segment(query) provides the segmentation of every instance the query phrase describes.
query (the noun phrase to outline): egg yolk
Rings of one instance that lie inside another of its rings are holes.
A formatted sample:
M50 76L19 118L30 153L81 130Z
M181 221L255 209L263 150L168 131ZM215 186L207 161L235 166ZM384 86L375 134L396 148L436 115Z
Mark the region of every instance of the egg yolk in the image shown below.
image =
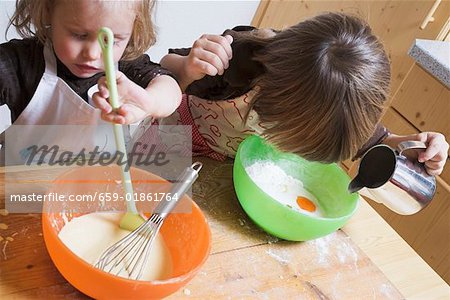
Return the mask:
M298 196L297 199L297 203L301 209L311 212L314 212L316 209L316 205L310 200L305 197L302 196Z

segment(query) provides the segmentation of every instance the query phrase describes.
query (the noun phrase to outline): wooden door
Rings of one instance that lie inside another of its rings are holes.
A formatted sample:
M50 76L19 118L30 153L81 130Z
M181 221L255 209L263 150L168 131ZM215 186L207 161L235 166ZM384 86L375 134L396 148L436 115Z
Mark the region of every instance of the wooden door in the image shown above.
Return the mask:
M408 216L397 215L382 205L370 200L370 205L392 226L433 269L448 283L450 282L450 271L449 267L450 255L449 241L450 233L449 221L450 219L450 187L441 178L438 181L436 194L430 204L422 211L414 215ZM400 134L410 134L417 131L407 120L403 119L401 115L393 109L389 109L386 113L383 119L383 125ZM448 163L442 175L449 176L450 172L450 167Z
M450 140L450 89L445 86L435 78L417 65L414 65L407 77L396 94L392 102L392 106L405 118L421 131L436 131L444 134L447 140Z

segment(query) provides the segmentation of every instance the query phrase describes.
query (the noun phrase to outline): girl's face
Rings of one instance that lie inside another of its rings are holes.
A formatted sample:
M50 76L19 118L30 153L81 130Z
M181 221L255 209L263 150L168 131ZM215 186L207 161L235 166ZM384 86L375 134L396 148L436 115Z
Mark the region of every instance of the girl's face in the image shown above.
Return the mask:
M119 61L125 49L132 34L136 13L131 1L108 1L86 0L77 0L75 1L59 1L54 8L51 18L51 37L55 53L59 60L76 76L80 78L88 78L104 70L100 46L97 39L97 32L102 27L108 27L113 31L115 39L113 52L115 62Z

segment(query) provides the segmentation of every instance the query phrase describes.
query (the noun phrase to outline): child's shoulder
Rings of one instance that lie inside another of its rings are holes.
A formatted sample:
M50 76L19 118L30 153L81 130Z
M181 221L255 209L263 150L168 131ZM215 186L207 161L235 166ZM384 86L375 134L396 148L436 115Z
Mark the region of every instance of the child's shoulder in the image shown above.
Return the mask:
M12 39L6 42L0 44L1 47L10 48L20 49L25 48L29 48L33 49L37 47L38 48L43 49L43 45L37 38L33 37L33 38L16 39Z
M230 30L238 32L245 31L245 32L248 31L252 31L258 28L256 28L256 27L248 25L239 25L234 27Z
M240 25L236 26L231 29L227 29L223 31L222 36L229 35L233 36L233 38L239 38L240 36L248 34L249 32L256 31L259 29L257 28L252 26L246 25Z
M24 59L28 59L35 58L38 56L43 56L43 44L39 42L37 38L27 38L23 39L13 39L4 43L0 44L1 51L3 56L7 56L11 58Z

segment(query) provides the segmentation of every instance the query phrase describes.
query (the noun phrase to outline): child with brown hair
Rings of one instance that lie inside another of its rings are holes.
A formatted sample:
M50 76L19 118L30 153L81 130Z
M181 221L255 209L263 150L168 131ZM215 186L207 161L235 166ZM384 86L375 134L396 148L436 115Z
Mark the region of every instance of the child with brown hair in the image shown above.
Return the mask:
M0 105L6 104L11 111L13 125L97 125L101 118L106 121L124 124L130 124L141 120L148 116L163 117L170 115L179 105L181 97L180 88L170 72L150 60L144 53L155 41L154 27L151 18L154 0L112 1L87 0L17 0L15 12L10 22L24 39L10 41L0 45ZM97 37L98 30L102 27L109 27L114 33L114 62L118 63L117 84L122 105L117 111L113 110L107 99L109 96L105 81L102 53ZM97 84L100 90L93 95L91 105L88 104L88 89Z
M429 173L438 175L442 170L447 156L448 144L440 133L425 133L409 136L399 136L391 134L379 123L389 91L390 65L382 45L372 33L368 24L358 18L340 13L326 13L301 22L282 31L259 29L248 26L240 26L225 31L223 35L204 35L193 43L192 48L171 49L160 64L173 72L186 94L178 111L168 118L160 120L160 124L180 124L193 125L193 153L221 159L235 154L238 145L248 134L260 134L283 150L295 153L311 160L323 162L335 162L358 156L371 146L383 142L392 146L405 139L421 140L428 143L428 148L418 159L426 163ZM145 135L140 139L145 142Z

